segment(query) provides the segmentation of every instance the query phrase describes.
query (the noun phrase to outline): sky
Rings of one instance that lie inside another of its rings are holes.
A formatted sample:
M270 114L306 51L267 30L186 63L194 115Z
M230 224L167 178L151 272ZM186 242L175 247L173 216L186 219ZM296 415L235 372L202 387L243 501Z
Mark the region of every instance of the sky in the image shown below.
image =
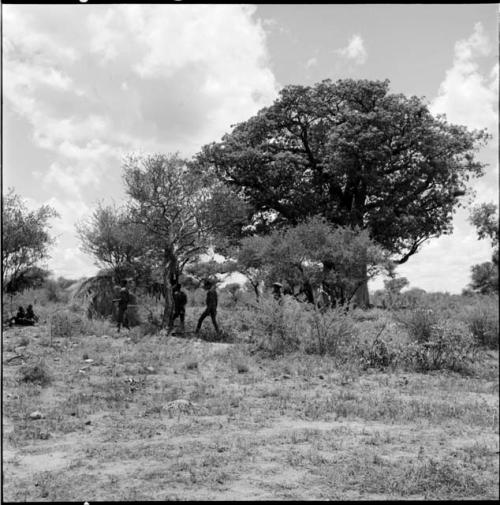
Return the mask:
M179 153L190 158L206 143L219 140L236 123L244 121L275 100L281 87L290 84L311 85L324 79L358 78L391 80L391 92L423 97L433 113L444 113L450 122L474 128L488 128L494 137L476 156L487 165L485 176L470 185L474 193L454 215L454 233L427 241L408 262L398 267L397 273L408 278L411 287L459 294L470 281L470 266L491 260L491 244L479 239L467 219L471 203L498 202L498 4L375 5L295 4L174 4L40 5L2 5L3 49L3 170L3 193L12 186L32 209L48 203L61 214L51 225L57 241L47 265L56 275L74 279L98 272L93 259L81 252L74 225L91 214L98 201L121 203L124 198L121 164L124 155L133 152ZM383 277L370 283L371 290L383 287Z

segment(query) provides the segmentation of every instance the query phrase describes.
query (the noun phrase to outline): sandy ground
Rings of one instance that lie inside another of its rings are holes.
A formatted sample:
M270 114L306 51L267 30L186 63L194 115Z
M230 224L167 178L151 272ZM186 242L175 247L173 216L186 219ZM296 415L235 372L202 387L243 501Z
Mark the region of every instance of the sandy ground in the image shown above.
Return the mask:
M146 337L135 343L123 335L89 336L49 342L45 327L7 329L3 336L3 495L5 501L61 501L201 499L211 500L328 499L360 500L385 499L497 499L499 495L498 380L498 352L485 355L480 375L466 377L450 373L418 374L337 368L329 358L299 355L273 360L252 355L241 345L213 343L170 337ZM45 387L20 381L22 367L43 358L52 380ZM39 410L44 417L33 421L28 415Z

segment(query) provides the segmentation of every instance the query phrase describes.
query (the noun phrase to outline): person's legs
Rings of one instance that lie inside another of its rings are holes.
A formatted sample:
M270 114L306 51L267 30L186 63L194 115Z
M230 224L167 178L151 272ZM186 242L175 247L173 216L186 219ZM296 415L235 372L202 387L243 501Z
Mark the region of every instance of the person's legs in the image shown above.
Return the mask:
M198 333L201 327L201 325L203 321L210 313L209 309L207 308L201 315L198 321L197 326L195 332Z
M212 321L212 322L216 331L216 333L219 333L219 330L216 319L216 310L212 310L211 312L210 310L210 314Z
M123 325L125 328L130 329L128 317L128 310L129 309L125 308L123 318Z
M185 309L181 309L179 313L181 324L181 330L183 334L185 330Z
M123 322L124 314L124 309L120 307L118 308L117 325L117 331L120 332L121 326Z

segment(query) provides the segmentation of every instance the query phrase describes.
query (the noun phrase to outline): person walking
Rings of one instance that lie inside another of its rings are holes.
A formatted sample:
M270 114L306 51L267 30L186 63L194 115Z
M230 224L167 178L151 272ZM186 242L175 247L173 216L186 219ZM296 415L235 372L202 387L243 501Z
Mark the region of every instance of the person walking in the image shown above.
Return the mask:
M199 318L195 332L195 334L198 334L201 328L202 323L205 318L210 315L213 324L217 334L219 334L219 330L216 319L218 299L215 283L214 281L206 280L204 284L204 289L207 290L206 303L206 308Z

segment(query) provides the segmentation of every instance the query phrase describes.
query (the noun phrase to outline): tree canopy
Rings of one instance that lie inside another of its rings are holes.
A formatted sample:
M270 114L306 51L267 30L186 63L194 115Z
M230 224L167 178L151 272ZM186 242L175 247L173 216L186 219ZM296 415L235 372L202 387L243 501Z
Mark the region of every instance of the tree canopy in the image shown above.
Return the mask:
M346 79L334 82L326 80L312 86L291 85L284 88L275 102L251 118L237 125L218 142L204 146L197 156L198 163L212 168L221 180L231 186L252 209L251 222L268 229L286 224L295 225L309 216L321 215L333 224L367 229L374 240L393 254L396 262L403 263L428 239L451 231L452 213L466 191L468 179L482 175L484 166L474 158L475 150L490 137L485 131L469 131L466 127L449 124L442 116L433 117L422 99L389 93L389 81L379 81Z
M113 268L118 282L124 277L138 270L144 274L145 259L148 251L148 236L142 226L132 222L126 208L119 208L113 205L105 205L99 202L97 207L87 219L77 224L77 233L81 242L81 249L86 253L94 257L98 266L105 268Z
M3 200L2 219L2 285L4 289L8 285L12 288L23 285L20 278L29 279L29 273L39 272L33 269L37 264L48 256L48 250L54 239L49 235L50 219L58 216L57 212L48 205L43 205L36 210L30 211L20 196L11 188ZM18 277L20 282L15 282Z
M492 261L471 266L471 282L469 286L472 291L484 294L493 293L498 293L499 289L498 268L499 270L499 226L497 210L497 206L492 203L483 203L473 207L469 219L472 224L476 227L479 239L489 238L493 248Z

